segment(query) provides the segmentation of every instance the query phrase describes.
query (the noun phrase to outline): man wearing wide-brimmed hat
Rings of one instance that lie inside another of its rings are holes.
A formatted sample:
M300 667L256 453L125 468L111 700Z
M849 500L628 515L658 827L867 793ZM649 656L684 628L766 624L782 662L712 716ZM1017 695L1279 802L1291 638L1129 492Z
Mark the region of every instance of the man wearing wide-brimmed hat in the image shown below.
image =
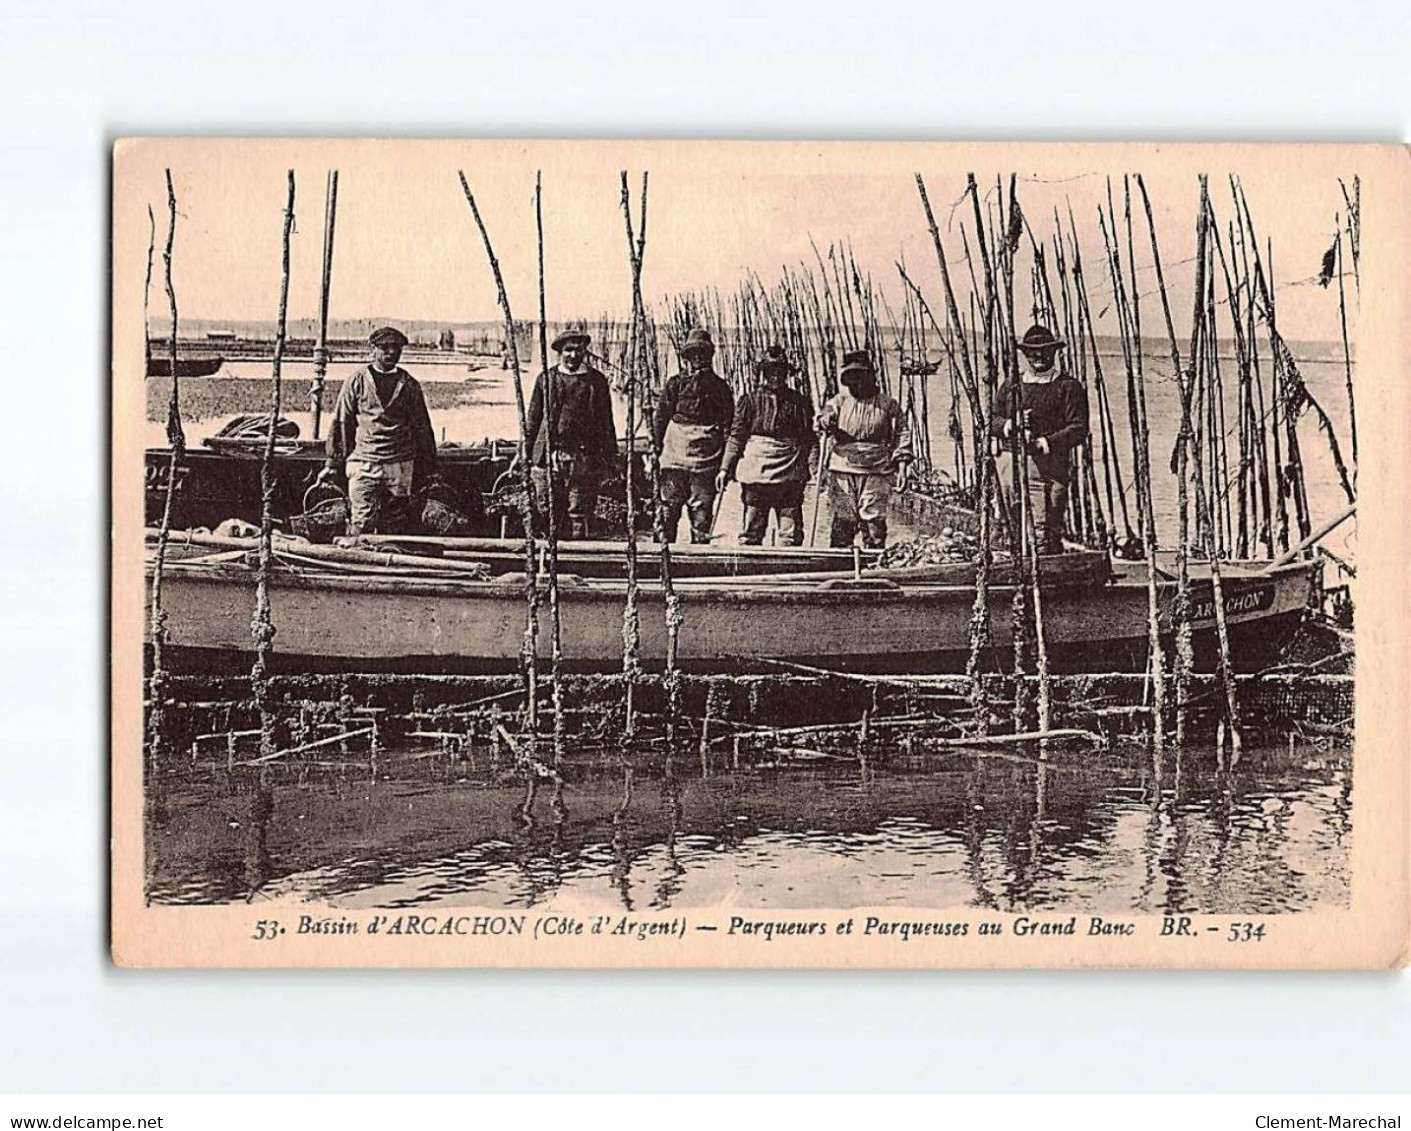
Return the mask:
M410 521L410 497L435 475L437 455L435 436L420 383L397 364L409 339L398 329L385 325L369 335L372 361L346 380L340 390L326 444L327 462L319 478L323 482L341 472L346 474L350 509L348 534L403 532Z
M803 539L802 501L805 485L810 477L811 453L815 439L812 427L812 407L807 396L787 385L792 367L781 345L771 345L758 366L761 386L738 399L717 483L717 493L723 492L732 476L740 482L744 516L741 545L762 545L771 509L775 513L779 543L788 546L800 546Z
M1067 346L1044 325L1033 325L1016 344L1023 366L1017 399L1014 385L1008 383L999 390L993 407L990 428L992 436L1011 441L1018 418L1019 442L1025 455L1024 478L1034 519L1038 552L1052 554L1062 553L1071 460L1070 455L1088 435L1088 404L1084 389L1076 380L1062 372L1057 365L1058 353ZM1001 476L1015 537L1022 533L1017 527L1020 511L1012 477L1006 469Z
M839 379L845 388L825 405L816 422L819 432L832 436L833 448L828 461L830 506L832 513L831 546L851 546L860 530L864 547L882 548L887 539L887 511L894 473L912 459L910 426L898 401L882 390L870 355L864 350L845 352Z
M713 371L714 342L706 329L691 329L679 350L684 369L666 381L656 406L653 427L666 541L674 543L683 507L688 512L692 543L708 543L711 539L716 482L724 453L726 435L733 419L734 399L730 387Z
M573 324L557 334L551 343L559 361L537 377L528 410L527 433L531 455L531 477L539 513L547 514L549 457L553 459L555 528L562 538L589 539L601 481L612 473L618 452L609 383L605 375L587 363L590 335L582 324Z

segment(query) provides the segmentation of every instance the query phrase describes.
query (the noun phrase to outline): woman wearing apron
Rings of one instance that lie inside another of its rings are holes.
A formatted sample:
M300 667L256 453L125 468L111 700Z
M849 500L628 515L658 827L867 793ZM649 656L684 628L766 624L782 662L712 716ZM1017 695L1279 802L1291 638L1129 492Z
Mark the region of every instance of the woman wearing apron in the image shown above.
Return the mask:
M798 547L803 541L802 509L804 488L809 479L814 438L811 406L807 397L788 387L787 380L791 367L781 346L771 345L760 365L761 387L738 400L716 487L721 492L732 477L740 481L744 513L741 545L762 545L771 509L775 513L779 544Z

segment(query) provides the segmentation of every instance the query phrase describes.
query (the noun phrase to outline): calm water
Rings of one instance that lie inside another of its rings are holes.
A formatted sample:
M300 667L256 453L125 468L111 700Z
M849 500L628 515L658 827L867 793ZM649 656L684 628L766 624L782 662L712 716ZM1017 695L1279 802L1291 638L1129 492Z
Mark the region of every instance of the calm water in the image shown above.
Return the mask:
M689 755L670 778L601 767L568 784L561 808L542 790L526 817L524 784L485 785L468 780L466 764L429 759L402 764L405 776L375 778L367 771L203 771L148 783L148 897L159 903L314 900L344 908L488 906L514 908L542 905L562 892L604 909L694 908L728 902L751 908L885 905L1109 912L1273 913L1348 905L1352 761L1350 751L1284 746L1250 751L1233 771L1218 770L1210 752L1168 758L1159 772L1145 751L1059 758L1054 765L952 752L902 759L885 771L837 762L829 771L783 767L702 777Z

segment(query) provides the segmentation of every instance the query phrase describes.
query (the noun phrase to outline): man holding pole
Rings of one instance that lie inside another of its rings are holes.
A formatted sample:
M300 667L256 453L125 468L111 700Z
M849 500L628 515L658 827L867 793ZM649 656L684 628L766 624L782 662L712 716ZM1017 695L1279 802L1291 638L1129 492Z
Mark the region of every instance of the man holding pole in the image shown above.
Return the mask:
M606 376L586 363L591 338L584 327L575 325L558 334L550 344L560 360L537 377L528 409L526 438L531 452L531 476L538 512L547 514L549 452L553 453L555 526L561 538L579 540L590 538L600 484L613 471L618 451L609 384ZM546 400L552 404L552 419L546 419Z
M718 478L725 449L725 437L733 421L734 399L730 387L713 371L714 344L707 330L698 328L690 330L680 350L684 370L667 379L656 406L653 427L666 541L674 543L683 508L688 511L692 543L710 543Z
M420 383L398 365L407 337L394 327L380 327L369 336L373 360L342 383L326 444L327 462L317 481L327 482L340 472L346 472L350 512L348 534L395 533L408 521L412 495L435 477L437 454L436 440Z
M997 394L990 422L991 435L1004 440L1012 438L1016 411L1021 424L1021 446L1026 455L1024 474L1034 521L1038 553L1062 554L1068 492L1070 453L1082 443L1088 433L1088 407L1086 393L1078 381L1060 371L1056 365L1057 352L1067 345L1043 325L1032 326L1016 344L1023 361L1023 371L1017 392L1012 384L1005 384ZM1010 475L1000 476L1012 520L1021 514Z
M740 481L744 515L741 545L762 545L772 508L776 516L779 543L797 547L803 542L803 492L810 475L810 455L814 442L809 399L786 384L792 368L781 346L771 344L759 367L761 387L738 400L716 485L717 494L723 493L732 476Z
M895 398L882 391L870 356L864 349L845 353L839 379L846 389L827 402L816 421L816 430L833 441L832 453L827 462L829 474L829 500L832 516L830 543L833 547L851 547L860 529L864 548L882 548L886 545L888 507L894 475L912 460L910 428L905 412Z

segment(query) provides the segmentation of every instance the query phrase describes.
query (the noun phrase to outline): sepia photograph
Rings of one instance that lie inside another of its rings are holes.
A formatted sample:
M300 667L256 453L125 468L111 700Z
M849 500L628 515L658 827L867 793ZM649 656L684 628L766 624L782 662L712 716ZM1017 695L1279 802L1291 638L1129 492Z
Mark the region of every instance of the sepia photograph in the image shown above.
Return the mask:
M123 965L1395 966L1407 944L1407 746L1397 671L1405 451L1408 158L1393 146L166 139L119 140L112 165L112 404L113 956Z
M4 817L0 825L0 1126L62 1129L483 1125L807 1127L1397 1131L1411 1106L1411 150L1411 11L1404 4L956 5L371 4L19 3L1 8L8 375L0 494Z

